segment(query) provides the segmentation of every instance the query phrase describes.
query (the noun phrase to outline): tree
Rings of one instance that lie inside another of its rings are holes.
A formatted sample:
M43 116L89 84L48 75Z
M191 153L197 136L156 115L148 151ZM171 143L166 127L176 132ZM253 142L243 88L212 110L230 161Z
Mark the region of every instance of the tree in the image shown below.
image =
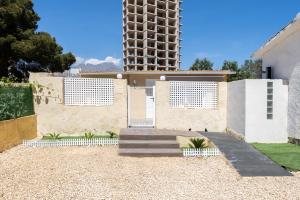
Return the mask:
M5 76L3 77L13 76L20 80L28 78L27 76L30 69L34 69L34 71L61 72L68 69L75 61L75 57L71 53L63 54L63 48L57 44L55 38L51 37L48 33L42 32L36 32L37 27L37 23L40 19L33 9L33 4L31 0L1 0L0 3L0 77Z
M229 76L228 81L233 81L238 80L239 69L238 64L236 61L229 61L225 60L222 67L222 70L229 70L233 72L236 72L236 74L232 75L230 75L230 78Z
M242 65L241 70L243 70L247 77L247 78L254 79L258 79L262 78L262 60L260 59L258 60L245 60L244 64Z
M190 70L213 70L213 63L206 58L202 59L201 60L197 58L194 63L190 68Z
M224 63L222 69L223 70L229 70L237 73L235 74L230 76L228 80L229 81L241 80L246 79L258 79L262 78L262 60L245 60L244 64L239 68L238 65L239 64L235 61L224 61Z

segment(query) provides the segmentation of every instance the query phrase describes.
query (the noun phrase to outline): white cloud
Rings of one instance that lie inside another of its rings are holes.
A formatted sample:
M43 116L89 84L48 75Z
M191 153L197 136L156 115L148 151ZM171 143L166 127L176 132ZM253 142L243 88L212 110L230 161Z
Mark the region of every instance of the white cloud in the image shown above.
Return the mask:
M76 57L76 62L72 65L77 66L84 63L84 58L80 57Z
M103 60L101 60L94 58L87 59L85 62L85 64L89 64L96 65L101 64L106 62L110 63L114 63L112 64L119 66L120 64L121 59L114 58L110 56L107 57Z
M297 14L295 18L295 20L300 20L300 12L298 13Z
M117 66L120 66L121 64L121 59L116 58L109 56L108 56L103 60L95 58L91 58L87 59L77 56L79 57L76 57L76 61L73 65L73 67L75 67L81 64L85 64L85 65L89 64L94 65L98 65L104 63L112 63Z

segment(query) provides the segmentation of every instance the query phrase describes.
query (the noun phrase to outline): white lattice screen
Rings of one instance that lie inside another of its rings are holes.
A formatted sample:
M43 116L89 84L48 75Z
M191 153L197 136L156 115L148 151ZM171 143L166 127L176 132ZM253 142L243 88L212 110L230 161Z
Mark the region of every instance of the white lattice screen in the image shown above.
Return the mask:
M218 85L216 82L182 81L171 81L170 84L170 106L174 108L209 108L213 109L217 108L218 97L217 93Z
M113 79L108 79L88 78L64 78L64 99L65 105L86 105L105 106L113 104L114 96L114 86Z

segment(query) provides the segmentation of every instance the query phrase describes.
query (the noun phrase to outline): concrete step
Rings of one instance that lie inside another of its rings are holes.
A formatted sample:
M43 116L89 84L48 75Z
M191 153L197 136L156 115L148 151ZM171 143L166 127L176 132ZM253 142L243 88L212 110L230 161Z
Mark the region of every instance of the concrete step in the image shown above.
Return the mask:
M155 149L139 148L120 148L119 151L119 155L122 156L142 157L182 157L183 155L180 149L177 148L173 149L169 149L159 148Z
M133 134L129 134L123 133L125 134L120 134L119 139L122 140L176 140L176 136L174 135L167 135L151 134L145 134L139 133Z
M152 149L153 148L172 149L179 148L179 145L176 140L120 140L119 143L119 148L148 148Z

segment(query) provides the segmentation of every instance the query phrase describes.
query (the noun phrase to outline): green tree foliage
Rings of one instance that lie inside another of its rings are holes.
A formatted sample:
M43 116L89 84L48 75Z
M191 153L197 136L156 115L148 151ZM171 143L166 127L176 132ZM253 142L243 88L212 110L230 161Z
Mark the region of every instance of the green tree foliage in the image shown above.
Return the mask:
M262 60L258 59L260 60L245 60L245 61L241 68L244 72L245 71L246 76L249 76L246 78L254 79L258 79L262 78Z
M234 61L224 61L224 63L222 69L223 70L229 70L237 73L235 74L230 76L228 80L229 81L241 80L246 79L258 79L262 77L262 60L245 60L244 64L239 68L238 65L238 63Z
M55 38L51 37L48 33L42 32L36 32L37 24L40 19L33 9L33 4L31 0L1 0L0 3L0 77L6 77L10 75L19 79L27 78L25 77L19 77L28 75L27 71L31 69L35 71L61 72L67 69L75 62L75 58L71 53L63 54L63 48L57 44ZM19 69L20 65L20 60L23 67L24 68Z
M239 69L238 64L236 61L229 61L225 60L222 67L222 70L229 70L233 72L236 72L236 74L230 76L228 80L229 81L233 81L238 80L238 73Z
M194 63L190 68L190 70L195 70L193 71L200 70L213 70L213 63L206 58L202 59L199 59L197 58Z

